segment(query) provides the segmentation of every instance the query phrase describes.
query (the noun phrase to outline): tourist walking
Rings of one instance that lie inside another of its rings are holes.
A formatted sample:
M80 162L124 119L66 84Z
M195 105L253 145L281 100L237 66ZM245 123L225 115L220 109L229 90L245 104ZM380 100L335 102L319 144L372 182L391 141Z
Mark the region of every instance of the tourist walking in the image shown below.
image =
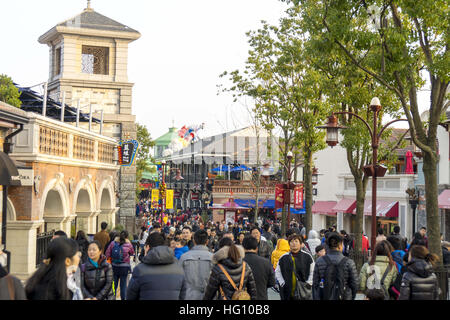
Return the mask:
M319 238L319 234L314 230L310 230L308 234L308 239L306 242L306 246L311 254L315 255L315 248L320 245L321 245L321 241Z
M145 254L143 261L134 268L127 292L127 300L184 300L186 296L186 286L183 268L179 264L175 258L173 250L166 245L165 237L161 233L155 232L149 235L144 248Z
M290 252L282 256L279 260L278 265L275 271L276 278L280 286L280 296L281 300L308 300L312 299L311 287L312 283L314 266L314 260L311 254L303 250L304 246L303 237L297 234L293 234L288 239L290 248Z
M342 252L343 246L343 237L337 233L333 232L328 232L326 242L328 249L327 254L316 261L313 279L313 286L312 291L314 300L354 300L356 296L359 284L357 271L354 261L344 256Z
M245 256L244 261L247 262L252 271L256 286L257 295L256 300L268 300L267 292L268 288L274 287L276 283L275 278L275 274L271 264L268 260L264 258L257 255L258 243L254 237L248 236L243 239L243 245L245 252Z
M273 249L272 248L266 240L261 239L261 234L259 230L256 226L254 226L250 228L250 235L255 238L258 242L258 255L262 257L266 258L270 261Z
M126 300L127 284L127 279L128 275L131 271L130 256L135 255L133 246L128 238L128 232L124 229L114 240L109 246L106 252L106 257L111 259L113 271L115 288L120 288L120 294L121 300Z
M26 295L28 300L79 300L83 299L81 291L75 284L74 274L78 267L81 256L77 242L75 240L64 237L59 237L54 239L49 243L47 251L47 258L27 281L25 288Z
M107 264L106 256L102 254L102 248L100 242L95 240L88 245L88 259L81 267L81 287L84 298L91 300L113 300L115 297L113 287L113 272L112 267L108 262Z
M79 232L78 230L75 240L77 241L79 248L80 251L82 255L81 256L81 263L85 263L86 262L88 257L87 252L89 244L89 240L88 240L84 231L80 230Z
M213 265L212 259L213 255L207 246L208 242L208 235L206 231L200 229L194 233L194 247L180 257L180 264L183 268L186 282L186 296L191 300L202 300L205 293L205 291Z
M219 248L220 245L228 242L229 244L222 247L214 254L214 259L212 260L218 262L213 268L204 294L203 300L211 300L215 299L224 300L232 300L234 294L240 289L245 290L248 295L242 294L242 297L253 300L257 298L256 284L251 269L245 261L243 261L245 254L243 247L235 245L230 238L223 238L219 243Z
M101 231L100 231L94 235L94 240L99 241L100 244L103 249L102 248L102 253L104 254L108 244L110 241L111 240L109 235L106 229L107 229L108 224L106 222L102 222L101 225Z
M380 289L384 292L385 300L389 300L389 289L395 282L398 272L397 268L391 254L391 246L389 242L383 239L382 241L378 242L376 246L370 261L364 264L360 272L360 290L367 294L367 291L373 289Z
M425 246L419 245L415 245L410 248L408 258L408 262L406 266L407 270L404 274L401 283L399 300L439 300L439 290L438 280L433 270L433 266L437 263L438 258L435 254L431 254Z
M282 256L290 251L290 249L288 241L285 239L280 239L277 241L277 245L276 248L272 253L271 258L271 262L274 270L275 270L278 264L278 262L281 257Z

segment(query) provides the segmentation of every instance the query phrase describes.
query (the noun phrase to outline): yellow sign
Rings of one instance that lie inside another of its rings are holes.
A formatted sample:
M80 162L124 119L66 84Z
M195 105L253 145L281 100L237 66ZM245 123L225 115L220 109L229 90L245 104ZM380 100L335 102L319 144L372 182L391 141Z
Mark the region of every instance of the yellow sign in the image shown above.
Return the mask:
M166 223L167 225L168 218L166 215L163 219L165 225Z
M173 208L174 190L167 189L166 192L166 209L173 209Z
M158 207L159 193L159 189L152 189L151 198L151 206L152 208L156 208Z

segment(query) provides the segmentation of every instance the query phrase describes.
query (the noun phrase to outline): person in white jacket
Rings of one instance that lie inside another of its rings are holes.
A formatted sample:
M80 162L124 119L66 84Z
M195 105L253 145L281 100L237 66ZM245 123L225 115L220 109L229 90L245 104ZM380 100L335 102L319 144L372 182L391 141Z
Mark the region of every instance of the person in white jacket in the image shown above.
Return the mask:
M319 239L319 235L317 231L313 230L310 230L308 234L308 239L306 242L307 246L306 246L309 250L309 251L313 256L315 253L315 248L320 245L321 245L321 240Z

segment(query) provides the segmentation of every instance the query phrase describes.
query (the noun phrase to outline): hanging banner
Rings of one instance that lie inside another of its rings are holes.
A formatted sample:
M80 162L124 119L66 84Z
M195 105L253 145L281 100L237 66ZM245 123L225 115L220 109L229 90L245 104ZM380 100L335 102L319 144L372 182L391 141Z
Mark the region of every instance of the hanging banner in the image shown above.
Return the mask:
M303 186L296 186L294 189L294 208L297 209L303 209Z
M151 207L155 209L156 208L158 208L159 194L159 189L152 189L151 198Z
M275 190L275 208L283 208L284 204L284 185L282 184L277 184Z
M174 190L168 189L166 191L166 209L173 209L173 208Z

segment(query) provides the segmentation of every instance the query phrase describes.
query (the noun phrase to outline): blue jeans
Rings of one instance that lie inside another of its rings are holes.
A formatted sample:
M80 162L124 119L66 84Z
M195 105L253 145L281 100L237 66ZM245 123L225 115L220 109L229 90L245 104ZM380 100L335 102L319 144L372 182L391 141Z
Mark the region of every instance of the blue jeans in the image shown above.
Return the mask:
M128 275L130 268L129 266L113 266L113 273L115 290L117 291L118 286L120 280L120 294L121 300L126 300L127 280Z

